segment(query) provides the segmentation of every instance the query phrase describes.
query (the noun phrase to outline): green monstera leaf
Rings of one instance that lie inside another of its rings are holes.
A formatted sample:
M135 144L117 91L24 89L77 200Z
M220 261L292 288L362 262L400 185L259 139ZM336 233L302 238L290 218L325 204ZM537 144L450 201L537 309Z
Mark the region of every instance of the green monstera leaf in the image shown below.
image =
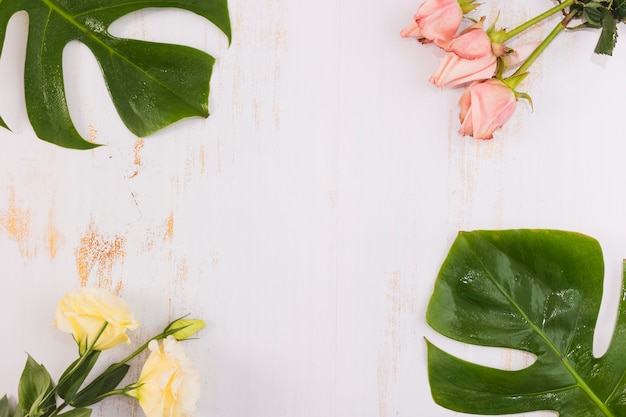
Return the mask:
M36 134L42 139L69 148L88 149L98 145L85 141L74 127L68 109L64 87L62 63L63 49L68 42L76 40L86 45L98 61L113 102L122 120L131 132L142 138L183 118L197 116L208 117L208 102L209 84L214 58L204 52L185 46L117 38L108 32L109 26L120 17L138 10L151 7L171 7L189 10L211 21L230 39L231 31L226 0L0 0L0 46L4 41L8 20L18 11L28 12L29 24L25 71L25 96L28 116ZM7 126L0 118L0 125Z
M461 360L428 343L428 369L432 395L436 402L446 408L462 412L485 415L496 415L552 409L564 417L626 416L626 289L622 289L621 302L614 335L607 352L597 359L593 354L593 337L601 301L604 275L603 256L599 244L592 238L576 233L549 230L466 231L459 234L441 268L427 311L427 321L432 328L450 338L469 344L517 349L536 355L536 361L524 369L511 371L491 368Z

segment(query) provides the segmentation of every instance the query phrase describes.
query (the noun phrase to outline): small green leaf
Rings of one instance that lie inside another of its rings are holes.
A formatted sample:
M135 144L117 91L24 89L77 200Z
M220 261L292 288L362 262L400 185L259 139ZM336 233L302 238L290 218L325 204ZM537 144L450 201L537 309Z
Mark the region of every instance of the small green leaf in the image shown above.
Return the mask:
M0 400L0 417L13 417L13 412L11 408L10 404L6 395L4 395Z
M603 14L604 16L603 10L607 10L601 8L595 3L588 3L583 10L584 15L588 27L601 28L602 26Z
M54 400L54 395L44 403L44 398L54 387L50 376L44 366L39 364L29 355L28 356L26 364L19 381L18 388L18 397L20 406L26 411L29 416L36 417L45 413L51 407L50 399Z
M597 359L593 354L593 338L602 295L604 273L603 256L598 242L587 236L575 233L549 230L467 231L459 234L440 270L427 311L427 321L436 331L455 340L476 345L509 348L528 352L536 356L536 362L522 370L512 371L491 368L463 361L428 343L428 369L432 395L437 404L456 411L475 414L496 415L545 410L557 411L562 417L618 417L626 415L626 288L622 289L619 314L613 339L605 355Z
M187 117L207 117L209 85L214 58L204 52L185 46L117 38L107 30L114 21L132 12L151 7L171 7L189 10L214 23L230 40L231 32L227 0L106 0L82 0L78 1L58 0L1 0L0 5L0 55L6 32L7 24L12 15L20 11L28 12L29 26L24 75L27 112L35 133L43 140L65 147L80 149L89 149L99 145L88 142L79 135L71 119L66 98L63 75L62 58L64 48L70 41L79 41L89 48L99 63L114 105L127 128L138 136L145 136Z
M82 358L77 359L76 361L69 366L59 379L61 381L57 387L57 392L59 396L69 402L73 398L80 388L80 387L96 363L100 354L100 351L92 351L84 360L80 367L74 371L69 377L67 375Z
M617 39L617 28L615 19L607 9L598 9L602 11L602 28L600 37L594 51L597 54L611 55L615 47Z
M16 408L13 417L25 417L26 415L26 411L21 407L19 403L16 406Z
M92 410L87 408L77 408L61 414L59 414L59 417L90 417L92 412Z
M69 403L75 407L85 407L93 404L98 401L100 397L116 389L128 371L130 366L126 364L118 365L116 364L111 366L93 381L88 386L78 393L74 399Z
M622 21L626 18L626 0L613 0L612 8L615 12L616 13L619 20Z

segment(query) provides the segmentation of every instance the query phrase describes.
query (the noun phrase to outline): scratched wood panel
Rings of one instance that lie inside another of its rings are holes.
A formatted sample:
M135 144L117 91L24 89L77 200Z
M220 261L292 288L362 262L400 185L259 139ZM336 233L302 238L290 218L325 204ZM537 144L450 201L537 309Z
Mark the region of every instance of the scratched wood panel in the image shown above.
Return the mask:
M626 254L623 140L619 95L626 90L624 44L611 59L592 56L594 33L564 34L535 66L523 86L534 97L534 112L524 103L494 141L480 142L458 136L457 91L438 91L426 81L437 65L438 52L397 36L418 5L418 1L347 0L300 3L285 0L231 1L234 36L230 47L211 25L186 12L146 10L114 23L116 35L192 45L217 56L208 120L186 120L144 140L133 137L123 126L108 98L96 61L82 45L70 44L65 53L68 99L79 131L91 140L107 145L91 151L67 151L36 140L25 116L22 80L27 15L14 16L0 64L1 113L16 132L0 132L0 252L5 297L0 309L9 343L0 343L0 390L14 396L26 351L45 364L56 377L74 357L73 342L50 325L57 300L69 289L81 285L106 287L125 297L143 324L133 337L137 343L160 329L170 319L189 312L208 321L201 339L186 345L201 374L203 395L196 415L205 417L442 416L457 415L434 404L428 391L424 337L470 360L511 369L527 366L531 359L519 353L462 346L439 337L424 322L425 307L438 269L458 230L483 228L542 227L582 231L599 239L606 253L608 294L618 294L622 259ZM551 2L535 0L523 2L490 1L482 7L490 20L506 5L499 22L510 26L545 9ZM601 313L597 352L609 341L617 300L610 296ZM107 401L94 415L143 415L131 401ZM584 88L584 79L590 79L595 91Z

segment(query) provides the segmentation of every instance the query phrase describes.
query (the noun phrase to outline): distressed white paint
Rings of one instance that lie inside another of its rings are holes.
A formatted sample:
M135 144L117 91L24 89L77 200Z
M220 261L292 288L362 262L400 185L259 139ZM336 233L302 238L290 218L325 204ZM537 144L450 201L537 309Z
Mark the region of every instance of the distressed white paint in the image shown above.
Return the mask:
M36 140L25 115L22 83L26 14L14 17L0 64L1 113L16 133L0 132L0 253L3 289L0 392L13 394L27 351L57 376L74 357L73 341L50 326L56 301L69 289L84 284L115 289L129 302L144 325L136 333L137 342L160 329L169 319L188 312L209 322L200 339L186 345L201 374L203 395L198 407L198 417L442 417L456 415L433 404L428 391L424 336L463 356L500 366L519 367L529 362L523 356L507 352L491 353L443 340L425 325L424 314L436 273L458 230L539 227L575 230L597 237L606 251L608 295L618 293L621 261L626 254L626 207L622 95L626 90L626 45L620 44L612 59L592 56L595 33L566 34L557 40L523 85L534 99L534 113L524 103L494 141L481 142L457 136L457 91L438 91L426 82L437 63L437 52L397 36L418 5L418 1L324 0L314 2L233 0L230 7L235 31L231 48L212 26L192 14L174 10L144 11L125 18L113 25L118 35L188 44L218 56L212 87L209 120L187 120L141 141L125 130L108 99L96 62L80 44L71 44L64 54L70 104L79 132L107 146L90 151L68 151ZM553 4L549 0L485 2L483 8L491 20L504 5L500 22L511 26ZM108 401L94 415L142 415L129 401ZM617 300L609 299L602 313L598 352L607 342ZM123 349L102 355L113 360Z

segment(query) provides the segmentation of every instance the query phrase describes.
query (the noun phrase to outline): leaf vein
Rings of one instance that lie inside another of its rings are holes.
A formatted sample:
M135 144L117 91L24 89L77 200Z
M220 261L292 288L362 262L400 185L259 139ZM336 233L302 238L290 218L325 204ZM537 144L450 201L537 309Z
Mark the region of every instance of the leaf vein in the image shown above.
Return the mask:
M498 282L493 274L471 246L470 244L470 250L476 261L480 264L492 283L496 288L518 312L531 328L559 358L562 364L574 379L578 385L598 408L608 417L616 417L607 407L587 384L581 376L568 361L564 353L559 350L538 325L534 323L513 298L510 294L509 295ZM489 242L498 252L503 253L497 246Z

